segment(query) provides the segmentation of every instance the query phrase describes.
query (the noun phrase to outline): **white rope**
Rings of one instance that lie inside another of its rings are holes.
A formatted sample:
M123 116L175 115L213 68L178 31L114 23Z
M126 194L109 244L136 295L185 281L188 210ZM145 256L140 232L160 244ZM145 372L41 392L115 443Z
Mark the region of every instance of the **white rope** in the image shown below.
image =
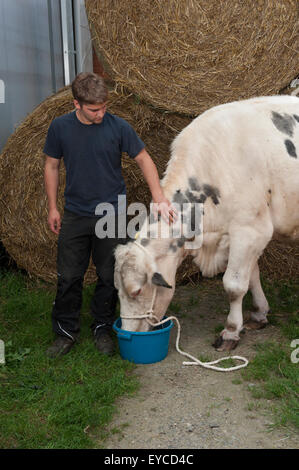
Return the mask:
M237 370L243 368L247 366L249 361L245 358L241 356L229 356L218 359L214 361L208 362L203 362L188 353L185 352L180 349L179 343L181 331L181 327L178 319L174 316L167 317L163 320L159 321L157 317L154 315L154 311L153 309L156 297L157 288L155 287L153 295L150 309L143 315L137 316L129 316L121 315L121 318L126 319L146 319L151 326L156 327L161 325L171 320L173 320L177 323L178 329L176 341L176 349L180 354L185 356L192 360L192 362L188 362L184 361L182 365L199 365L205 368L210 369L217 371L224 372L228 372ZM219 367L213 365L228 359L238 360L243 362L243 364L227 368ZM141 245L135 241L134 243L148 253L146 249ZM156 323L154 323L150 320L156 320Z
M229 356L218 359L214 361L208 362L203 362L193 356L192 355L181 350L179 344L180 339L181 327L178 319L174 316L170 316L159 322L155 316L151 313L153 312L138 316L129 316L121 315L121 318L126 319L146 319L150 325L155 327L163 324L173 319L177 323L178 329L176 341L176 349L180 354L185 356L192 360L192 362L188 362L184 361L182 365L199 365L205 368L215 370L215 371L226 372L234 371L246 367L248 364L248 360L241 356ZM219 367L213 365L228 359L238 360L243 362L243 364L227 368ZM154 324L151 319L157 320Z

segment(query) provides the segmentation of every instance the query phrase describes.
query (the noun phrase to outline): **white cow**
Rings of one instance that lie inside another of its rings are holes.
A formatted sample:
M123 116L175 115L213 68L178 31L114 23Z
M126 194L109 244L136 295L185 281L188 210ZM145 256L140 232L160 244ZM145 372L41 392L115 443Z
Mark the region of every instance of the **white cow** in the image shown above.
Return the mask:
M116 248L115 285L119 292L121 316L132 316L133 319L122 319L122 329L136 331L148 331L150 327L146 320L133 318L150 310L155 287L156 297L153 308L155 317L162 319L175 291L175 276L178 267L186 255L191 254L195 263L204 276L211 277L225 271L223 279L224 288L228 295L230 308L225 327L215 344L218 350L231 350L237 346L243 326L242 300L247 291L251 290L256 311L252 314L248 326L258 328L266 326L269 306L260 283L258 259L273 236L298 239L299 217L299 99L291 96L276 96L256 98L217 106L201 114L177 136L172 145L172 154L162 181L166 197L173 202L182 203L187 201L204 203L203 228L203 239L201 248L192 250L186 248L187 237L150 239L145 224L137 241Z

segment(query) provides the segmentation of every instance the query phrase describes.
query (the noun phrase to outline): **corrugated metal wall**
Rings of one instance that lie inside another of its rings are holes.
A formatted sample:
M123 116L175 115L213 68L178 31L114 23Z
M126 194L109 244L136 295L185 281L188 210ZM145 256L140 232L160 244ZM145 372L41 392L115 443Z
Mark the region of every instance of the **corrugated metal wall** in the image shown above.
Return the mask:
M8 138L22 121L40 102L53 93L51 70L51 62L48 11L48 0L0 0L0 153ZM64 85L63 49L62 44L60 5L60 0L51 0L54 56L56 91ZM88 32L84 24L85 70L92 70L92 59L88 63L88 57L91 53L91 43L89 44ZM71 80L75 74L74 60L71 60ZM72 18L68 17L69 21L72 22ZM84 4L82 0L82 6L84 11ZM84 15L81 22L84 23Z

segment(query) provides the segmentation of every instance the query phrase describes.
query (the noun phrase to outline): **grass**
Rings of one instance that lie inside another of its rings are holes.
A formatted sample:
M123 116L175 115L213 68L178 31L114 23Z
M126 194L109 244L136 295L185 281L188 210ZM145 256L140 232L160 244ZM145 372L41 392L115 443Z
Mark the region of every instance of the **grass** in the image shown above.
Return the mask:
M119 357L107 358L99 354L94 347L89 326L91 320L88 314L88 307L93 287L84 288L81 327L81 340L67 356L52 360L47 357L45 352L53 339L51 328L51 310L55 292L41 283L37 286L23 274L3 271L0 274L0 337L5 343L5 364L0 364L0 394L1 398L0 419L0 448L56 448L92 448L99 445L95 442L103 442L107 434L106 428L115 411L115 401L118 396L135 391L138 385L132 373L133 366Z
M119 396L133 392L139 387L133 374L134 366L117 356L109 358L99 355L93 344L90 328L91 319L87 313L94 286L84 288L81 327L81 340L68 355L51 361L45 353L53 338L51 330L51 309L56 290L43 283L34 282L19 272L0 271L0 337L5 343L6 365L0 364L0 448L33 448L74 449L102 447L109 432L118 432L118 430L106 430L116 409L116 400ZM299 327L297 315L299 306L299 287L297 282L282 282L278 283L263 283L271 308L270 323L276 326L281 340L267 342L256 346L256 356L242 372L240 377L249 383L253 401L248 405L249 409L262 409L262 399L266 399L275 417L275 425L290 425L299 426L298 387L299 363L291 363L292 340L299 339ZM181 313L183 305L173 302L170 307L171 313ZM191 297L188 307L196 305L196 299ZM245 306L251 303L250 295L246 295ZM211 359L200 356L203 362ZM222 329L223 325L218 324L216 330ZM228 360L226 366L235 365ZM220 283L219 291L223 291ZM236 379L235 384L241 384Z
M298 316L299 306L299 289L298 282L283 282L279 283L265 283L265 292L271 306L271 313L269 317L270 322L280 329L281 335L279 342L275 340L256 345L257 355L242 372L243 378L248 381L255 381L256 385L249 388L254 399L266 399L271 405L271 410L274 416L274 426L285 425L292 425L299 428L299 363L292 362L291 355L294 349L291 346L291 342L295 339L299 339L299 320Z

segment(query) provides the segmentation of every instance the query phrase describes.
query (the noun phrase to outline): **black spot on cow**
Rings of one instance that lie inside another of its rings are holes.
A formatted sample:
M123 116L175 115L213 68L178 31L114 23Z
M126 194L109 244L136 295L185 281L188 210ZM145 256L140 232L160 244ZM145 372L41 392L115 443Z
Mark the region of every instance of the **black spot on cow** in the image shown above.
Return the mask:
M199 192L201 189L200 185L197 179L193 177L190 177L188 180L189 186L191 189L191 190Z
M293 142L292 141L287 139L284 143L285 143L286 148L289 155L294 158L297 158L296 148Z
M173 197L172 201L177 204L181 205L189 202L188 200L180 190L177 190ZM181 208L182 210L182 207Z
M202 198L203 194L196 194L189 190L186 190L185 195L190 203L203 202L204 202L205 198L203 201Z
M293 115L294 119L299 123L299 116L297 115Z
M218 188L212 186L208 184L204 184L203 186L203 190L206 196L207 197L211 197L211 198L215 205L219 204L220 193L218 189Z
M268 191L268 192L270 195L272 191L271 190L270 188Z
M169 250L175 253L177 250L177 245L172 242L171 243L169 247Z
M286 114L283 115L279 113L273 111L272 114L272 121L276 128L281 132L286 134L291 137L293 136L293 130L296 123L293 116Z
M179 240L178 238L177 245L178 247L182 247L184 244L186 239L183 235L182 238L181 236Z

